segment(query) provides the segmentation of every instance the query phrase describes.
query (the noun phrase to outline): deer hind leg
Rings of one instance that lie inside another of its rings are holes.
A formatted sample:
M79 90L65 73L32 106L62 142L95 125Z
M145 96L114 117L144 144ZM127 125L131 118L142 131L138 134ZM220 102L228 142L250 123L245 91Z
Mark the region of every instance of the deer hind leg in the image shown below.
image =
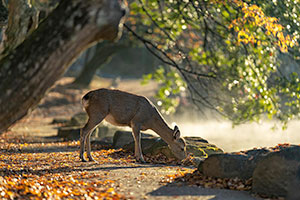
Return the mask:
M91 145L90 138L92 134L95 129L96 128L92 129L86 137L86 139L85 143L87 146L87 154L89 161L95 161L91 154Z
M97 118L93 117L90 116L88 121L85 126L81 129L80 142L80 157L81 161L86 162L88 161L84 158L85 145L87 145L87 155L90 161L94 161L93 157L91 155L91 150L90 137L93 131L96 127L105 117L104 115L100 115L102 116L97 116Z
M132 131L135 143L135 156L137 161L140 162L145 163L145 161L142 154L141 143L141 139L140 126L138 125L133 125L132 127Z

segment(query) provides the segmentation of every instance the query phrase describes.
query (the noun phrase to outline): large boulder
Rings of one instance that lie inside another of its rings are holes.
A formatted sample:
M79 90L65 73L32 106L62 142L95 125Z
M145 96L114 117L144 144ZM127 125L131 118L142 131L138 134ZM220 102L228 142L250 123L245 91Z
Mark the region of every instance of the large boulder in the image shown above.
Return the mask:
M255 193L271 196L275 196L288 197L288 199L293 200L300 199L300 146L290 146L268 154L265 158L258 162L256 169L254 171L253 176L252 191Z
M244 152L235 153L215 154L208 156L209 157L199 164L198 169L201 172L205 175L220 178L237 178L245 180L251 178L254 170L258 161L260 161L265 155L269 153L269 150L265 149L260 149L256 150L252 150Z
M299 200L300 198L300 170L298 170L297 174L294 180L295 181L292 181L289 185L288 189L287 190L287 195L286 199L289 200Z
M129 143L134 143L134 138L133 140L132 132L128 131L116 131L114 134L113 138L113 142L112 146L115 148L124 148L125 146L131 144ZM146 138L150 138L154 137L153 135L144 133L141 133L142 147L144 142L145 143L143 140ZM128 147L127 148L128 150Z
M207 141L200 137L184 137L186 141L187 145L187 153L192 153L194 156L199 157L206 157L213 154L223 152L221 149L212 144L209 144ZM160 153L161 153L168 157L169 158L175 158L175 157L168 146L166 142L164 141L159 137L150 137L146 138L142 136L141 142L142 150L144 154L156 155ZM123 146L123 148L134 151L134 142L132 138L131 143L128 144ZM126 139L124 139L123 143L125 143Z

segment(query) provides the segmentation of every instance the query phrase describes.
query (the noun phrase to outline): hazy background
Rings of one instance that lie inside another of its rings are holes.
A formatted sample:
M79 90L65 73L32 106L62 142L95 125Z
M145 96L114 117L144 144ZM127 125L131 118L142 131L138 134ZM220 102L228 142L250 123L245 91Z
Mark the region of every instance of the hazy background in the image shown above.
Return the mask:
M294 121L288 124L288 129L284 130L280 128L273 131L272 128L274 126L274 122L270 121L265 121L260 124L256 123L250 123L237 126L233 128L231 122L225 121L222 122L214 120L209 120L205 121L200 121L196 123L194 122L192 123L179 121L175 122L180 126L181 132L184 136L198 136L202 137L207 140L211 143L216 145L224 150L228 152L244 150L250 149L256 147L258 148L275 146L282 143L300 144L300 136L299 131L300 121Z

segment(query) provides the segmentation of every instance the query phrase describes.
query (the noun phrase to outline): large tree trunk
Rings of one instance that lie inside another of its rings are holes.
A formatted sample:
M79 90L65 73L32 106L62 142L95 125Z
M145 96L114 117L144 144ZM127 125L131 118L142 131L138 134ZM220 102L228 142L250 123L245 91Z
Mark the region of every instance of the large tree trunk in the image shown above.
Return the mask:
M72 84L77 85L81 87L85 87L89 86L89 85L92 80L94 75L99 68L104 64L110 60L114 53L126 47L124 44L120 43L114 43L102 42L104 43L100 43L96 46L96 50L93 56L85 65L79 75Z
M113 40L118 36L119 30L119 23L125 13L118 0L90 0L86 1L78 0L63 0L60 4L36 30L20 45L8 55L0 61L0 132L7 130L15 122L27 114L29 110L36 106L47 90L54 84L57 79L61 77L68 67L81 52L96 42L103 39Z
M4 48L5 51L4 54L8 53L25 40L25 39L33 30L37 28L38 22L38 13L35 9L34 7L31 7L27 0L10 0L8 6L8 23L7 27L3 36Z

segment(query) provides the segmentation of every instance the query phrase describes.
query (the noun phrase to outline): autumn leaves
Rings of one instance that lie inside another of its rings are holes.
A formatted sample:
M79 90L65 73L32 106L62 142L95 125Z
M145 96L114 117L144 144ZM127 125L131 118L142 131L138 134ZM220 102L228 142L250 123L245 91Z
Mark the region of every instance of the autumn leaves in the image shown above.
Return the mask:
M125 197L115 192L114 185L114 181L110 180L107 172L99 173L88 173L85 169L92 167L84 165L79 161L77 153L72 152L77 149L78 142L59 142L57 143L40 143L30 144L0 143L1 152L0 159L0 199L90 199L125 199ZM118 158L114 159L108 156L108 155L119 150L100 150L95 152L101 163L121 163L133 160L128 155L127 160ZM68 149L63 147L69 147Z

